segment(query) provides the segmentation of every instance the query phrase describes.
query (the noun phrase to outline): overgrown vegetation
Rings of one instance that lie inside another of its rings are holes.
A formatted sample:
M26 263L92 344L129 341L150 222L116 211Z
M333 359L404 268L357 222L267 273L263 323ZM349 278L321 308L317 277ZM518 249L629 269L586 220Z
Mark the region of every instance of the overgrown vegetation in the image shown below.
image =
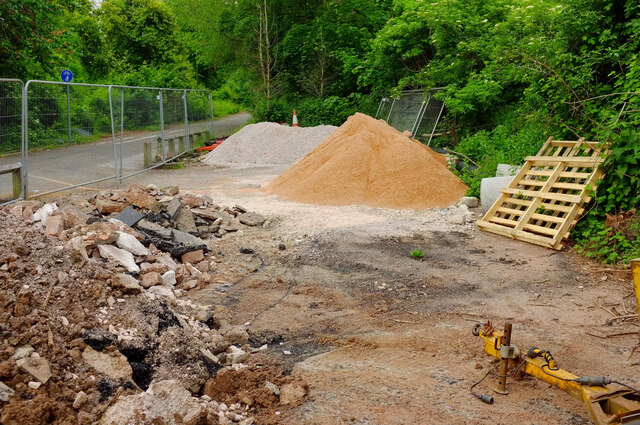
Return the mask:
M0 39L1 74L26 78L56 76L62 66L72 68L79 81L111 81L129 84L181 87L195 85L216 89L215 99L220 109L232 113L238 104L252 108L253 120L289 121L295 107L301 125L340 124L355 111L374 114L380 97L406 89L444 87L436 96L446 103L446 117L433 144L459 151L479 166L462 170L461 176L470 187L470 194L478 195L481 178L494 175L497 163L520 164L525 156L535 154L547 137L575 140L581 137L609 144L611 153L605 164L607 174L585 216L572 234L581 251L608 262L622 262L637 254L640 244L634 232L613 231L606 219L636 208L640 201L640 148L637 131L640 120L640 4L630 0L429 0L313 0L301 3L291 0L104 0L96 10L87 0L57 0L53 2L15 0L0 3L4 38Z

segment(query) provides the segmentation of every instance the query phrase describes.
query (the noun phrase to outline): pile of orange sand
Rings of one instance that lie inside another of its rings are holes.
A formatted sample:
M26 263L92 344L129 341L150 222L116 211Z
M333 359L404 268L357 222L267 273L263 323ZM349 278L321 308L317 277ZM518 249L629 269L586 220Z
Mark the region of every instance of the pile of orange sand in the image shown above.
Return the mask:
M317 147L294 165L266 186L265 190L291 201L324 205L364 204L375 207L419 209L448 206L458 201L465 193L468 187L446 167L445 158L419 142L410 138L391 127L385 122L357 112Z

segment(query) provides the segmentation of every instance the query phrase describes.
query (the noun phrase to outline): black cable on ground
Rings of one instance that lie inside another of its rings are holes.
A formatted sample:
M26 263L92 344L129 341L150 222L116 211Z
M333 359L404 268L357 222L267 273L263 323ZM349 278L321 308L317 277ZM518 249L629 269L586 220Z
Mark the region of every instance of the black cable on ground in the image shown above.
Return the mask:
M490 369L482 378L471 386L470 391L474 396L478 398L482 401L488 404L492 404L494 401L493 397L486 395L474 392L473 389L475 387L487 378L491 374L499 378L504 378L509 377L513 375L519 371L522 366L526 363L526 359L523 359L521 363L514 369L510 372L504 375L501 375Z

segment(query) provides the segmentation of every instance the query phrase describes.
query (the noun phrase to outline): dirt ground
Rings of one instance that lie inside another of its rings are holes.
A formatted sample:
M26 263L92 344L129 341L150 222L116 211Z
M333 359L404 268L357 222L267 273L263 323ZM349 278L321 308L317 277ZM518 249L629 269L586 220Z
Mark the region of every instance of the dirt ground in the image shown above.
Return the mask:
M631 315L637 312L628 271L588 262L571 251L557 252L482 232L473 225L450 225L443 210L418 211L305 205L284 201L263 192L259 188L283 171L283 167L229 168L205 166L195 161L178 170L153 170L124 183L179 185L182 190L210 195L219 204L243 206L266 216L270 223L267 228L246 230L218 240L218 252L240 270L259 270L239 279L228 279L231 285L190 291L187 296L194 303L228 306L233 312L236 323L249 323L252 347L269 344L268 353L282 361L288 374L305 379L309 386L309 399L302 405L288 412L273 412L273 424L512 424L591 424L584 404L538 380L518 376L508 382L509 396L495 395L494 405L483 404L468 391L494 364L470 329L477 320L489 319L498 327L511 320L514 327L513 341L522 351L534 346L550 350L561 367L580 375L604 375L640 387L640 354L631 352L638 342L638 320L615 321L613 315ZM424 258L417 260L408 255L414 248L424 251ZM489 394L488 378L476 390ZM240 248L251 248L257 255L240 254Z

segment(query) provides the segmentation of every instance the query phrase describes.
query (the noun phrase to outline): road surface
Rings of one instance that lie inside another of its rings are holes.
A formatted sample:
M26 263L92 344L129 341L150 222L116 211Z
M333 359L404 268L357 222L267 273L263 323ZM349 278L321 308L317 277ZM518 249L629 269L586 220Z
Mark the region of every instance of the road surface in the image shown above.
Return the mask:
M30 152L27 159L28 179L28 192L32 194L43 193L82 183L115 176L116 168L112 138L108 137L93 143L66 146L37 152ZM144 142L156 140L161 135L159 131L145 131L126 134L122 141L122 170L124 176L144 169ZM247 122L250 116L245 112L213 121L215 137L220 137L230 135ZM11 190L11 174L0 175L0 200L10 198ZM189 134L211 129L211 121L189 124ZM165 130L165 139L185 134L184 127L172 127ZM21 161L20 154L0 157L0 166ZM119 157L120 140L116 139L117 148L115 153ZM155 155L155 143L152 143Z

